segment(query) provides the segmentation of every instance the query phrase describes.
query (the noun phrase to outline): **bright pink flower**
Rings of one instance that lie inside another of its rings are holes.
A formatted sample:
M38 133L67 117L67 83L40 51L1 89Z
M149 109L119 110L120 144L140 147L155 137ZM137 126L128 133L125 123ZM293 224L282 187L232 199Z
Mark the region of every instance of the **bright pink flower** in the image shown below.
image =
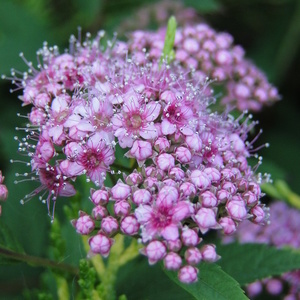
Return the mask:
M112 117L113 130L115 131L115 136L117 137L122 148L131 147L136 137L141 137L145 139L153 139L158 136L157 131L153 123L154 120L157 119L161 109L161 105L156 102L151 102L146 104L142 103L144 101L138 97L137 93L133 91L129 91L128 93L124 95L124 102L120 113L116 114Z
M113 163L115 158L114 153L112 147L106 144L101 133L96 133L88 139L86 143L70 143L66 149L65 147L65 153L68 155L69 159L62 162L61 167L64 171L64 172L70 176L77 176L86 173L93 182L98 186L102 185L106 177L106 172L111 164Z

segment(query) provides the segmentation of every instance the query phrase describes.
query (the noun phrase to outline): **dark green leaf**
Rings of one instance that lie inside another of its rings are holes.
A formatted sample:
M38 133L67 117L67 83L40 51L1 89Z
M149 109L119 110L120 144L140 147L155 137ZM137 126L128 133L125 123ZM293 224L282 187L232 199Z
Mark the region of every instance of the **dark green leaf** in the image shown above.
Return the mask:
M222 270L219 266L213 263L210 264L206 263L201 263L200 266L199 279L197 283L191 284L185 284L180 282L177 277L177 272L165 271L169 278L175 282L185 290L195 297L195 299L200 300L206 299L207 300L212 300L216 299L220 300L225 299L249 299L245 296L244 292L236 281Z
M223 270L229 274L234 278L242 285L250 283L260 279L275 275L279 275L286 272L300 268L300 252L293 249L277 249L264 244L241 244L234 243L226 245L218 245L218 254L222 257L219 263Z

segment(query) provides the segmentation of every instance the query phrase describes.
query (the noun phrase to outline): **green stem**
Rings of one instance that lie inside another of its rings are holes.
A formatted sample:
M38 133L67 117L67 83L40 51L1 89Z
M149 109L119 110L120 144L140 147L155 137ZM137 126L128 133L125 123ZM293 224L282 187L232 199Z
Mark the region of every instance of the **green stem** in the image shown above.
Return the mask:
M0 256L16 260L21 262L25 262L30 265L41 267L54 269L64 271L76 276L78 276L79 272L79 270L75 267L68 264L63 263L59 263L48 259L43 258L20 253L0 247Z

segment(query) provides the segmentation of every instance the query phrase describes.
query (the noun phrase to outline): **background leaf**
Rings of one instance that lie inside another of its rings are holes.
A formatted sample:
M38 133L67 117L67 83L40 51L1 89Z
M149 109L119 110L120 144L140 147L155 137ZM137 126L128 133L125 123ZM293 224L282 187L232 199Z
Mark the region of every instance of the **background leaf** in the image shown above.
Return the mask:
M225 271L238 281L242 285L248 284L260 279L275 275L279 275L286 272L300 268L300 252L290 248L278 249L262 244L242 244L232 243L230 244L217 246L218 254L221 255L221 259L218 263L222 268Z
M2 248L11 250L22 253L23 252L23 248L22 247L13 234L6 224L0 219L0 247ZM0 264L10 264L16 262L15 260L10 259L3 257L0 254Z
M212 300L217 299L222 300L229 299L227 300L236 299L248 299L245 295L243 290L240 287L237 281L224 272L220 267L214 263L206 263L202 262L200 265L199 279L197 283L191 284L190 285L181 283L177 277L177 273L165 270L165 272L168 276L171 279L175 282L182 288L188 292L196 298L194 299L201 300L205 299L208 300Z

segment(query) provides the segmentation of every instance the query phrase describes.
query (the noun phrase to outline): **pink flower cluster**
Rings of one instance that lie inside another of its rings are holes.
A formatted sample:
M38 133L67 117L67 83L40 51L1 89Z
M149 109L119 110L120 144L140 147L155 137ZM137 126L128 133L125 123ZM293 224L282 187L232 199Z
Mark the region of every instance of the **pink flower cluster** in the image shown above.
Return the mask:
M2 176L2 172L0 169L0 201L6 201L6 200L8 196L8 190L6 186L6 185L3 184L4 180L4 176ZM2 212L2 207L0 205L0 217Z
M186 25L176 31L174 48L176 61L187 69L193 70L196 76L201 80L208 78L217 80L212 85L222 85L224 89L224 95L221 100L222 105L230 104L235 105L239 111L246 110L257 111L261 110L264 105L268 105L280 99L277 89L269 83L265 75L250 61L244 57L244 51L242 47L233 44L233 38L230 34L223 32L217 32L208 25L204 23L193 25ZM155 59L160 58L164 46L165 28L162 28L156 32L143 31L139 30L132 33L129 42L129 49L138 60L143 61L144 57L143 52L146 48L149 57Z
M283 202L275 202L270 205L270 226L257 226L249 222L244 222L238 229L235 236L242 243L252 242L269 244L280 248L288 246L296 249L300 249L300 235L299 231L300 221L300 212L296 209L290 207ZM276 296L284 294L284 300L295 300L300 298L300 292L299 288L300 284L300 270L289 272L284 274L280 277L266 279L252 283L246 288L251 299L257 296L264 290L271 295Z
M118 233L137 238L145 246L140 252L147 256L150 264L163 260L166 268L177 271L181 282L190 283L197 281L197 265L202 261L215 262L218 258L214 245L201 244L203 235L211 229L221 230L226 234L232 234L239 223L246 219L263 224L269 216L260 200L262 194L259 185L262 179L248 164L247 159L254 151L252 142L247 141L248 132L257 124L244 115L236 120L226 112L219 114L210 110L209 105L214 100L207 91L207 81L201 82L196 74L190 73L176 63L159 65L159 60L147 59L147 53L144 61L137 60L138 52L129 57L124 54L127 44L119 42L109 43L105 50L99 47L102 32L93 40L87 39L83 44L71 38L71 52L59 55L58 49L45 47L39 52L40 64L37 71L28 61L29 71L20 79L13 73L13 80L23 91L22 101L24 105L32 105L28 124L24 129L26 137L19 139L19 151L29 156L32 173L22 174L38 181L42 184L23 201L45 190L49 212L51 203L55 204L58 196L73 196L76 192L74 185L77 178L82 176L94 183L97 189L92 189L90 198L94 205L91 213L80 212L80 217L72 222L78 233L91 236L89 242L91 252L107 256L113 243L113 236ZM116 154L117 150L134 163L129 171L123 166L119 166L120 159ZM106 186L107 175L113 181L113 187Z

